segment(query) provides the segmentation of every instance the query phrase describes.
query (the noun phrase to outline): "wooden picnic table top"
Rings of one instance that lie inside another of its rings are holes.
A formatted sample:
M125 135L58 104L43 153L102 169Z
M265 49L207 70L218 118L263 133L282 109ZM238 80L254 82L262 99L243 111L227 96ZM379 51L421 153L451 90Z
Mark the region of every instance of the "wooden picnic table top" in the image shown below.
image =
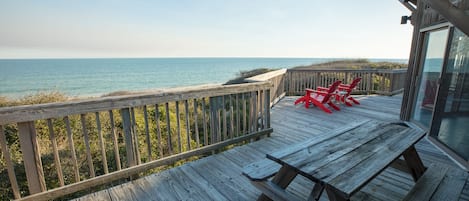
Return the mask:
M425 132L417 127L401 122L393 123L370 120L365 122L360 122L344 128L336 132L303 142L267 155L268 159L275 161L285 167L319 184L325 188L329 195L330 191L334 191L339 197L348 199L363 186L371 180L394 161L410 150L414 150L413 145L425 136ZM412 152L405 160L418 160L407 164L416 164L422 167L409 167L411 171L417 172L417 178L423 173L424 168L418 155L413 157Z

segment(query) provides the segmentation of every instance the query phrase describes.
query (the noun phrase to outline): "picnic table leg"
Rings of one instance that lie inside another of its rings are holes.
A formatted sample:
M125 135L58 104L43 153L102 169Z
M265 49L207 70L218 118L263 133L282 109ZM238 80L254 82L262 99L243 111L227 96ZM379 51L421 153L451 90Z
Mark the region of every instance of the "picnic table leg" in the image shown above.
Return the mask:
M330 186L326 185L328 186L325 187L327 195L330 201L349 201L350 199L345 195L334 188Z
M324 189L324 184L322 184L318 182L317 184L316 182L308 198L308 201L317 200L315 201L319 200L322 193Z
M293 180L297 175L298 173L289 167L285 165L283 166L282 166L277 174L276 174L272 180L272 183L276 184L278 186L283 189L286 189L287 187ZM258 201L270 201L271 199L265 195L263 194L259 196Z
M410 171L414 180L415 181L416 181L422 176L426 169L423 164L421 159L418 154L414 146L412 146L406 150L403 154L403 156Z

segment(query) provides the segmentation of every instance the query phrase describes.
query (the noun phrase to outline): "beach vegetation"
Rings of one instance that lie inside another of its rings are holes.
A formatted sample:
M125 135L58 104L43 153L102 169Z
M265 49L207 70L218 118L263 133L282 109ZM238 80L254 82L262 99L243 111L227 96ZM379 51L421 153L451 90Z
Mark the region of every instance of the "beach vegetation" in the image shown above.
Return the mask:
M259 69L255 69L246 71L240 71L235 78L229 80L225 83L223 84L227 85L232 84L236 84L247 83L246 78L250 78L251 77L269 72L274 70L276 69L266 68L257 68Z
M316 64L313 64L305 66L299 66L292 68L294 69L305 70L311 69L309 70L331 69L346 69L359 70L382 69L398 69L407 68L407 64L402 63L390 62L372 62L367 59L346 59L344 60L339 60L328 62Z

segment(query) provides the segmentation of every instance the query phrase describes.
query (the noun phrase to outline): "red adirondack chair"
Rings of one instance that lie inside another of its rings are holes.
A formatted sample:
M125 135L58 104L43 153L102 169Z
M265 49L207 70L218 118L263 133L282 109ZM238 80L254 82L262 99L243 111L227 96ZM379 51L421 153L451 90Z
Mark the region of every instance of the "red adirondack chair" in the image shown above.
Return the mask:
M337 100L342 102L348 106L352 106L352 102L356 104L360 104L358 101L351 96L351 92L355 89L357 85L361 80L362 79L361 77L357 77L349 84L341 84L338 86L338 90L336 94L337 94L336 98Z
M335 94L335 92L340 84L342 82L340 81L336 81L326 90L320 90L306 89L306 94L295 101L295 105L299 103L303 103L305 104L305 108L309 108L310 103L320 108L325 112L327 113L331 113L333 112L324 105L327 104L336 110L341 110L338 106L331 102L332 98ZM327 89L325 88L323 87L323 89Z

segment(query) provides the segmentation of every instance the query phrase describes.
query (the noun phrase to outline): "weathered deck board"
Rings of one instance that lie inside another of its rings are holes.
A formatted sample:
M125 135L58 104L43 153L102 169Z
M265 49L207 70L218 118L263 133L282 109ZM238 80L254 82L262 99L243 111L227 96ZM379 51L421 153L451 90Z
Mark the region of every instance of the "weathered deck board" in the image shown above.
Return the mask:
M285 97L272 108L271 120L274 131L270 137L211 156L168 170L82 197L77 200L254 200L260 195L260 191L253 187L247 178L241 175L243 167L251 163L265 158L265 154L273 152L281 148L287 147L294 143L304 141L322 133L328 132L341 126L345 126L357 120L372 119L388 121L398 120L401 101L401 96L362 96L358 98L361 104L350 107L341 106L341 111L335 111L331 114L327 114L316 108L305 109L302 105L292 105L296 97ZM354 196L351 200L401 200L414 184L411 176L389 167ZM419 142L416 147L425 165L436 162L458 166L425 139ZM313 183L299 175L287 189L291 193L304 198L308 196ZM469 180L468 180L459 200L469 200ZM324 201L328 200L325 192L320 200Z

